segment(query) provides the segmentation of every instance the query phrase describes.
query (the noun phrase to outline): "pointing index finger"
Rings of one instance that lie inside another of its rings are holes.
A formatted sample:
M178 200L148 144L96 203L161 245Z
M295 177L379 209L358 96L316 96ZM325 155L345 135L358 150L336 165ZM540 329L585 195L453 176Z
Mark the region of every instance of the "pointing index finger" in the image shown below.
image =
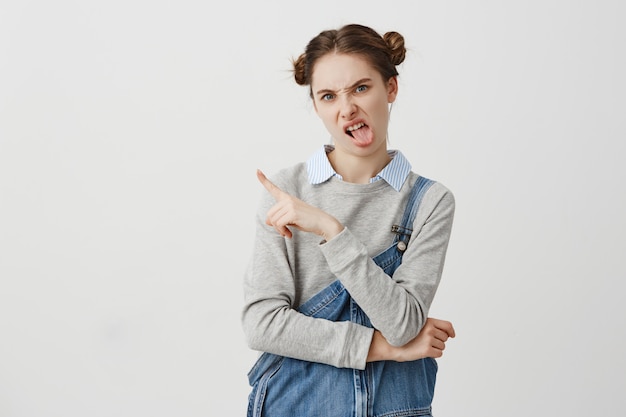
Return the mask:
M269 180L261 170L257 169L257 177L266 190L277 200L283 197L284 192Z

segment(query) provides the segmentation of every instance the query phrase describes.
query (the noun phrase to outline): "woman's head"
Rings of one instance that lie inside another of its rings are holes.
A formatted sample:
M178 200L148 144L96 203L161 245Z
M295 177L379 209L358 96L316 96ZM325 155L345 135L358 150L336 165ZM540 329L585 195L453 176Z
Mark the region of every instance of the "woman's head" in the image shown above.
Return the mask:
M395 101L398 89L396 65L403 62L405 55L404 38L396 32L390 32L382 36L368 27L352 24L336 30L323 31L309 42L305 51L294 63L294 75L297 82L302 85L308 85L316 112L331 135L336 151L333 155L348 155L366 157L376 156L379 161L387 160L386 144L389 115L389 104Z
M293 62L294 68L294 78L299 85L311 85L315 66L320 59L330 53L353 55L358 55L369 63L381 76L384 82L398 75L396 67L404 61L406 51L403 36L396 32L387 32L382 36L372 29L366 26L355 24L350 24L335 30L327 30L320 33L309 42L303 54Z

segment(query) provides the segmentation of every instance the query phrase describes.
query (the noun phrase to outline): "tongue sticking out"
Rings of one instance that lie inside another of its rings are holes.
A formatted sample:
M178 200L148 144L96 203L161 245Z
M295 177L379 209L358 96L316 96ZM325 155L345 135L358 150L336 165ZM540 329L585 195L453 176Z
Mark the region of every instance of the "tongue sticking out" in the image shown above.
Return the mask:
M362 127L351 132L355 143L358 146L367 146L372 143L374 138L372 130L366 125L362 126Z

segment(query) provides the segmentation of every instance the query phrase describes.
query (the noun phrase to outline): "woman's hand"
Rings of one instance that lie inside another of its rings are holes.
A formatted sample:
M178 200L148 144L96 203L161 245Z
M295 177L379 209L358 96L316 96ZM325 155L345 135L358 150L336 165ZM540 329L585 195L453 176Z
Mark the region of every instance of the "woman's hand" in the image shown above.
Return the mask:
M339 221L329 214L298 199L283 191L274 184L259 170L257 170L257 176L260 182L275 199L277 203L267 212L266 224L272 226L283 236L288 238L292 238L292 233L287 226L294 227L299 230L313 233L322 237L327 241L331 239L342 231L344 227Z
M396 347L389 344L380 332L376 331L374 333L367 359L368 362L383 360L390 360L401 362L416 360L427 357L438 358L442 356L446 341L451 337L455 337L455 332L451 322L432 318L428 318L424 326L420 332L415 338L405 345L400 347Z

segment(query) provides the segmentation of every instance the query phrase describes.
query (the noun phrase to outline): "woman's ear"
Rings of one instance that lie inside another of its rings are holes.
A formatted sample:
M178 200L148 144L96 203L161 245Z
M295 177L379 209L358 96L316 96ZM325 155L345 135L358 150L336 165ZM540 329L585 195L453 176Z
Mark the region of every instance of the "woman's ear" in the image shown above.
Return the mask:
M398 77L394 76L389 79L387 84L388 92L388 103L393 103L395 100L397 96L398 90L398 85L397 78Z

